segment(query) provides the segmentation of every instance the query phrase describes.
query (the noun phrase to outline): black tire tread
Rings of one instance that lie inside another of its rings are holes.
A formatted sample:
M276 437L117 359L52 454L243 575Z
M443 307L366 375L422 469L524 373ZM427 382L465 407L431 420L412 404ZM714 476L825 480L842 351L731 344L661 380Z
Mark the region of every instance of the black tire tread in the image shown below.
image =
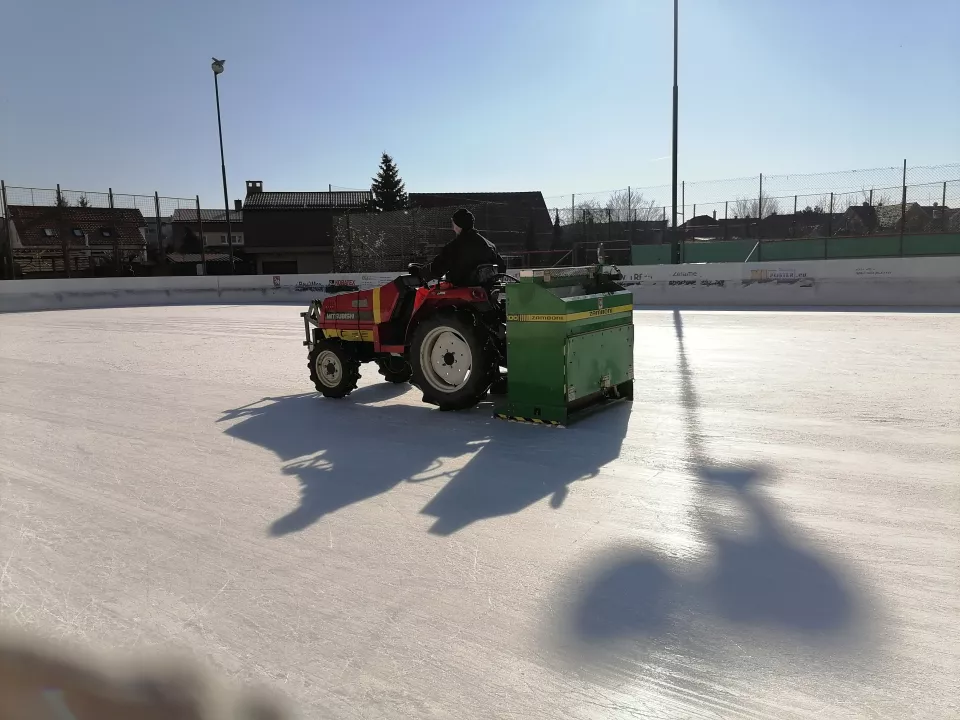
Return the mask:
M386 365L386 361L377 361L378 371L383 378L387 382L398 384L410 382L412 375L412 370L408 363L402 371L391 370Z
M315 387L324 397L336 399L344 398L357 388L360 375L360 364L341 344L325 340L319 340L309 352L307 365L310 372L310 377ZM323 350L331 350L337 353L343 367L344 376L340 384L334 388L328 387L321 382L316 372L316 359Z
M490 361L486 340L472 323L454 313L443 313L428 318L417 326L411 340L409 357L412 370L411 383L421 390L424 402L436 405L443 411L451 411L468 409L476 405L486 395L490 380L489 373L481 371ZM419 348L426 333L439 325L445 325L457 329L465 338L472 337L471 347L480 351L474 353L474 366L468 386L450 396L443 395L434 390L424 378L419 365Z

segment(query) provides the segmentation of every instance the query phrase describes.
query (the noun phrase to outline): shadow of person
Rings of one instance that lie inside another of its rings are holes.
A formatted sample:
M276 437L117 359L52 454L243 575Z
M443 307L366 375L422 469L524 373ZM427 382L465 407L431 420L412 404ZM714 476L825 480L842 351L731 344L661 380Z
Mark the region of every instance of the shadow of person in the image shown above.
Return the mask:
M852 621L853 605L851 595L828 560L789 540L781 529L781 521L769 503L750 486L750 478L740 474L718 477L705 472L712 482L722 482L733 488L747 518L757 529L748 536L725 534L717 524L709 524L702 529L716 547L715 571L706 578L703 589L717 614L733 622L773 626L807 635L840 630Z
M568 495L570 483L596 476L601 468L618 457L630 418L630 405L626 403L611 407L569 428L555 429L499 421L490 431L490 439L469 461L426 505L421 512L436 519L429 531L435 535L450 535L480 520L516 513L546 498L554 509L560 508Z
M406 390L406 386L379 384L360 388L345 401L329 401L313 393L269 398L226 412L220 421L228 425L224 432L232 437L269 449L284 463L283 472L298 479L301 488L300 505L270 525L269 534L279 536L302 530L326 515L389 491L403 481L423 480L442 465L442 460L474 452L485 441L488 424L473 416L451 419L448 413L443 419L426 407L399 405L369 406L387 400Z
M694 563L675 564L645 550L614 548L596 557L577 574L588 578L586 582L572 580L567 592L574 598L566 630L580 647L596 649L609 643L632 638L657 638L659 643L704 652L755 641L767 643L772 655L803 644L825 647L861 639L849 631L858 627L857 611L864 606L855 602L854 585L836 560L813 542L796 542L783 530L785 522L757 485L772 480L766 467L717 464L711 459L700 421L700 401L685 350L682 318L675 310L681 407L684 417L684 459L696 491L697 521L694 528L706 542L704 558ZM715 512L724 500L739 511L732 514ZM773 630L774 636L744 631L745 627ZM734 533L728 524L736 516Z

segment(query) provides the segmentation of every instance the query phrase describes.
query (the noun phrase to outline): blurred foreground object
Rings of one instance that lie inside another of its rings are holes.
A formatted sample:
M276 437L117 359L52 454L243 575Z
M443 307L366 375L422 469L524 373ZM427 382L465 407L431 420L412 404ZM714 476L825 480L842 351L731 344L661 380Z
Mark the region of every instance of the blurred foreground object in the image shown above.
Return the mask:
M128 657L111 662L21 632L0 629L0 720L217 720L282 720L288 716L276 699L260 692L237 691L216 680L195 661L182 658L131 662Z

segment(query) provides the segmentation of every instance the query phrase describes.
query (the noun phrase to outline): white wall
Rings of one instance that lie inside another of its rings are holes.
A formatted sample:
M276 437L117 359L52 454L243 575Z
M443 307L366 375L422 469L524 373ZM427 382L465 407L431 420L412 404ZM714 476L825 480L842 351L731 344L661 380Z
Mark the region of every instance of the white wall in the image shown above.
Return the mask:
M960 308L960 256L919 258L824 260L763 263L724 263L621 267L625 284L631 287L636 305L706 307L751 306L926 307Z
M960 257L830 260L771 263L727 263L621 267L626 285L631 288L637 305L704 307L823 306L960 307ZM364 289L379 286L396 277L396 273L232 276L74 279L0 281L0 312L96 307L215 303L290 302L307 304L310 299L323 296L329 284L353 284Z

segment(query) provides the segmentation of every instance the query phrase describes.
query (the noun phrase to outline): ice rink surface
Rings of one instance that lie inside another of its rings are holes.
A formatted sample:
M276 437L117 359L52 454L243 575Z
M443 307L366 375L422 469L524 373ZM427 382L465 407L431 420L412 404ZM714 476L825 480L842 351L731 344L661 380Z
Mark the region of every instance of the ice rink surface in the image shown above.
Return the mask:
M265 682L290 696L305 718L956 718L960 709L960 315L942 313L636 311L636 400L559 431L492 420L489 406L453 415L422 405L414 388L382 384L370 368L350 399L332 402L316 395L308 380L298 306L141 307L0 316L0 620L94 647L142 651L186 648L234 679Z

